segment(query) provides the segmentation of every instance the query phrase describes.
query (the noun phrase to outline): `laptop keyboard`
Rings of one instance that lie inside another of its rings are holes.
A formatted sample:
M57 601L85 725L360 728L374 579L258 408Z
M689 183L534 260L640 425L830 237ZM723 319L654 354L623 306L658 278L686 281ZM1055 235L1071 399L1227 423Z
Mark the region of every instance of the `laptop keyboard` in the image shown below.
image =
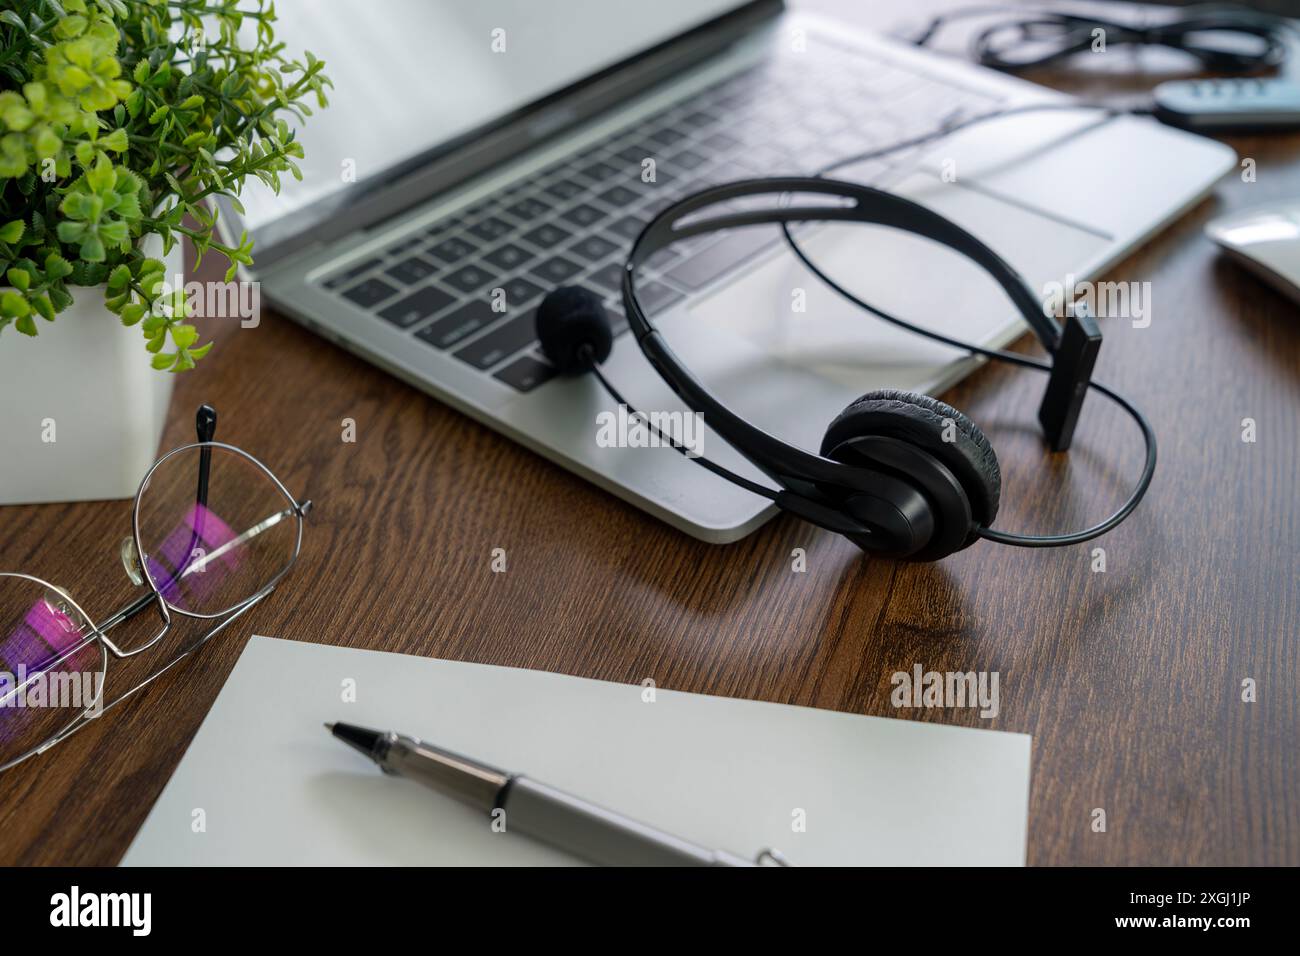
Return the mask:
M412 348L434 348L523 393L532 390L555 374L537 352L534 312L546 292L560 285L581 284L603 296L617 335L628 330L621 303L621 271L630 244L653 215L672 202L709 184L762 176L813 173L834 160L924 133L959 113L983 112L996 106L998 99L890 64L867 60L858 50L828 52L823 46L815 55L788 54L752 67L634 124L440 222L396 235L384 251L326 277L321 285L379 320L410 332ZM638 290L647 313L655 314L706 288L760 254L780 237L774 229L747 229L686 240L657 255L639 275ZM853 168L851 179L871 183L916 155L915 151Z

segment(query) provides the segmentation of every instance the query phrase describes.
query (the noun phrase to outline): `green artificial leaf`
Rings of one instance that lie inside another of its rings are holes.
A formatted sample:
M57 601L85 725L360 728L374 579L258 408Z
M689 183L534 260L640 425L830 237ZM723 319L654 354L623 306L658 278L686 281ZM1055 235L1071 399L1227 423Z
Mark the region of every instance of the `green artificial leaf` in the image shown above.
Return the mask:
M197 329L193 326L188 324L179 324L171 326L171 334L173 341L178 348L182 350L186 349L196 341L198 337Z
M60 287L50 287L48 294L56 312L61 312L72 304L73 300L73 296L64 289Z
M128 239L128 228L126 223L120 219L100 225L99 236L103 242L113 245L119 245Z
M125 264L118 264L110 273L107 283L108 288L112 290L125 288L131 282L131 272L129 267Z
M0 228L0 241L12 245L18 243L25 231L25 223L21 220L14 220L9 222Z
M7 102L0 112L0 120L11 130L20 132L27 129L34 121L35 116L20 99Z
M123 307L120 313L121 322L125 326L131 326L136 324L143 318L146 313L146 307L139 303L132 303Z
M129 138L126 129L119 128L100 140L100 145L104 148L116 152L125 152L129 146Z
M96 235L90 234L82 241L79 251L81 259L87 262L103 262L106 258L106 251L103 241Z
M112 189L116 182L116 175L112 163L104 154L100 152L94 164L86 173L86 180L95 193L103 193Z
M10 318L19 319L30 314L31 309L25 297L18 292L10 290L0 294L0 315Z
M56 229L56 234L60 242L69 245L80 244L86 233L85 223L66 220L59 223Z
M51 253L46 257L45 264L45 272L48 280L53 281L66 277L72 272L72 265L65 259L56 253Z
M62 141L56 132L50 127L44 126L39 127L33 139L33 147L38 158L45 159L56 157L62 145Z
M88 24L85 16L75 15L62 17L55 25L54 32L59 39L65 40L80 36L85 30Z

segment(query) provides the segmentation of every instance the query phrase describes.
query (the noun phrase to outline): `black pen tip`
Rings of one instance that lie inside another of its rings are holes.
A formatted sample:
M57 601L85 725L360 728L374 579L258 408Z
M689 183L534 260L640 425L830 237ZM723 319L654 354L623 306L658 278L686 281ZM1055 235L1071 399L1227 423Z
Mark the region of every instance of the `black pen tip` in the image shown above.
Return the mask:
M369 757L374 758L377 744L385 735L380 732L344 723L325 724L334 736Z

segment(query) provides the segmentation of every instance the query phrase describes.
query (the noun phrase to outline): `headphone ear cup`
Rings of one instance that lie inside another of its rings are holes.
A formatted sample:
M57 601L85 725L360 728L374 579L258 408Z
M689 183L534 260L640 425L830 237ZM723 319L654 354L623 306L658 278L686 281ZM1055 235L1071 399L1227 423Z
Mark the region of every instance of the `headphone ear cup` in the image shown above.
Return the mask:
M868 436L883 436L899 439L931 454L953 473L968 497L973 520L984 527L992 523L998 511L1001 485L1000 467L992 445L974 422L952 406L928 396L892 389L883 389L867 393L852 403L830 423L821 446L821 455L836 460L836 450L852 439ZM944 441L947 420L952 422L951 441Z

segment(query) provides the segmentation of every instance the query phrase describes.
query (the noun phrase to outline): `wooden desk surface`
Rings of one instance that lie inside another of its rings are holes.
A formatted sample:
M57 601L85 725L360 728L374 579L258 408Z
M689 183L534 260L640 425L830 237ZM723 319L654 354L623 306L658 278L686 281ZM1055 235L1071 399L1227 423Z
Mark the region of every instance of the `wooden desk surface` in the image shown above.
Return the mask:
M204 400L220 409L219 437L260 455L296 493L315 499L300 565L265 605L118 711L46 754L0 776L0 863L112 864L120 858L210 707L250 633L561 672L628 683L652 678L660 687L1030 733L1034 737L1028 861L1032 864L1300 864L1299 652L1297 445L1300 428L1300 310L1218 255L1200 229L1216 213L1300 194L1300 135L1232 140L1239 153L1257 160L1256 183L1230 176L1212 197L1113 270L1108 278L1151 282L1154 321L1145 330L1110 320L1096 376L1138 399L1160 435L1160 463L1151 492L1135 516L1103 541L1107 571L1092 573L1091 546L1035 552L980 544L935 566L867 559L849 543L784 516L735 546L711 547L684 536L285 320L270 315L255 331L209 322L219 344L200 370L179 381L163 449L192 440L192 410ZM1043 530L1090 521L1112 509L1139 467L1139 443L1129 424L1092 400L1070 456L1044 454L1034 416L1043 382L1038 375L989 367L945 395L990 433L1005 470L1003 526ZM95 613L132 595L115 553L129 526L129 502L3 508L0 564L58 581ZM1001 674L1001 713L987 722L970 710L894 710L889 675L918 663L937 671L995 670ZM841 3L844 15L884 28L897 18ZM507 549L509 572L490 573L490 552ZM808 572L791 571L791 549L807 549ZM342 419L357 421L356 444L340 441ZM1258 702L1241 702L1242 679L1257 681ZM1258 441L1242 443L1242 419L1257 421ZM1107 833L1093 833L1091 812L1106 809ZM885 5L916 18L917 3ZM128 676L114 663L109 681Z

